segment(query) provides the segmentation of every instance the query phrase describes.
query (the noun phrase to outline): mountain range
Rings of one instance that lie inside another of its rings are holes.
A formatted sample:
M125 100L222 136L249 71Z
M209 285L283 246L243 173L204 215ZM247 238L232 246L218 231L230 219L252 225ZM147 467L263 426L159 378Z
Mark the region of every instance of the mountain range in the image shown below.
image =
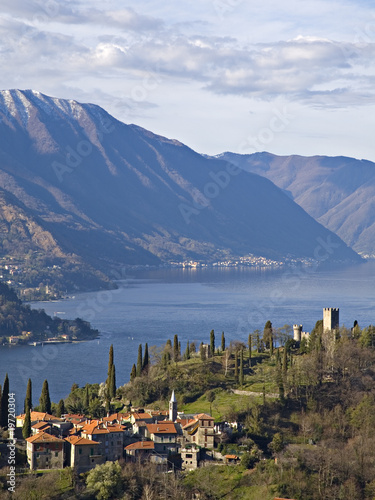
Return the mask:
M375 166L373 162L345 157L332 157L320 156L306 157L293 155L289 156L277 156L266 152L247 155L242 155L228 152L222 154L217 157L229 161L247 171L261 175L267 178L290 195L294 201L319 222L339 236L352 248L361 255L375 257Z
M50 97L31 90L4 90L0 95L0 256L12 256L26 261L36 281L45 277L46 269L69 277L64 286L94 287L107 282L123 265L158 265L173 261L202 260L207 262L235 258L251 254L277 260L288 258L315 258L322 243L328 241L331 249L325 257L339 261L357 261L361 258L339 238L309 215L285 192L263 176L240 169L224 158L206 158L176 140L164 138L135 125L127 125L115 119L99 106Z

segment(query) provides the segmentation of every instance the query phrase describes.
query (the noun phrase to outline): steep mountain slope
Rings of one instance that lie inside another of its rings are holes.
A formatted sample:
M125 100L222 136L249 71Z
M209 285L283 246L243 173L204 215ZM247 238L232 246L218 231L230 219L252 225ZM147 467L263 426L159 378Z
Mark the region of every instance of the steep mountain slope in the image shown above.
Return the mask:
M311 218L285 194L265 178L233 168L228 162L205 158L177 141L163 138L136 126L121 123L97 106L49 97L34 91L0 91L0 188L30 220L37 221L51 248L44 247L31 229L31 239L46 255L64 260L77 259L105 272L124 264L156 264L171 260L198 259L213 260L252 253L281 259L287 255L297 257L314 257L318 238L333 238L336 244L332 257L337 260L358 259L357 255L337 238ZM8 231L7 239L13 239Z
M290 193L294 201L298 204L319 222L342 238L348 245L361 254L375 256L375 164L369 161L343 157L327 157L319 156L309 157L293 156L281 157L266 153L258 153L250 155L240 155L232 153L224 153L217 157L231 162L247 171L261 175L269 179L279 187Z

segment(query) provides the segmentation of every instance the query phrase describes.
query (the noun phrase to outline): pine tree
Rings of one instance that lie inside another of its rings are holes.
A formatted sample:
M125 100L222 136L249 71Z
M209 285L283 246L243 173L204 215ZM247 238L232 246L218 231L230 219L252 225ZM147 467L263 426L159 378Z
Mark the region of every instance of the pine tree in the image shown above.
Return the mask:
M51 401L50 399L48 382L46 379L43 384L41 395L39 400L40 410L41 412L51 414Z
M178 335L176 334L174 335L173 348L173 361L176 362L178 361L179 357L179 348Z
M141 376L142 370L142 344L139 344L137 361L136 370L136 375L137 377Z
M136 371L136 367L135 364L133 364L132 369L130 375L130 380L131 382L135 379L137 375Z
M215 339L214 330L211 330L210 335L210 349L211 357L213 357L215 353Z
M143 358L142 367L142 371L148 371L149 365L149 356L148 347L148 343L145 344L145 349Z
M243 360L243 349L241 349L240 352L240 385L243 386L244 380Z
M57 410L56 412L56 416L60 418L60 417L66 413L64 400L62 399L61 399L58 404Z
M24 411L25 415L26 413L27 408L29 408L31 412L32 408L32 383L30 378L29 377L27 387L25 400L24 405Z
M225 337L224 332L223 330L221 337L221 351L224 352L225 350Z
M0 426L4 428L8 428L8 410L9 388L9 381L8 374L6 373L2 391L1 398L0 408L1 412L0 417Z
M22 429L22 435L24 439L27 439L31 434L31 420L30 411L31 411L29 406L27 406L26 409L25 418L24 423Z

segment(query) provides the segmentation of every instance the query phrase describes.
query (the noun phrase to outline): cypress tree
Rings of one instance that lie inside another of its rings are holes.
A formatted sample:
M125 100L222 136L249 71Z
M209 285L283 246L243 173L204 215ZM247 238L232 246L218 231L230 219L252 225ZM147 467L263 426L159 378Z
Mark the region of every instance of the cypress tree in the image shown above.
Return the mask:
M89 386L90 385L86 384L85 391L85 408L88 409L90 402Z
M65 400L61 399L58 404L56 415L57 417L61 417L62 415L66 413L64 401Z
M249 334L248 339L249 357L249 368L253 367L252 366L252 336L253 335Z
M137 377L141 376L142 370L142 344L139 344L137 361L136 370L136 375Z
M260 337L258 329L256 332L256 344L257 352L259 355L260 349Z
M30 408L28 405L26 408L26 411L24 423L22 429L22 435L24 439L30 437L31 433L31 423Z
M206 358L206 353L204 347L203 342L201 342L200 347L200 357L203 362Z
M115 364L113 358L114 358L113 349L113 345L112 343L109 349L108 369L107 386L107 392L109 396L111 399L115 397L116 393L116 377L115 372L116 374Z
M238 383L238 354L237 350L235 350L234 355L235 359L234 372L235 382Z
M132 369L130 375L130 380L131 382L135 379L137 375L136 371L136 367L135 364L133 364Z
M282 369L284 377L285 376L287 372L288 366L288 362L287 353L288 355L287 348L287 344L284 345L283 358L283 364Z
M243 362L243 349L241 349L240 352L240 385L243 386L244 380Z
M213 357L215 353L215 339L214 330L211 330L210 335L210 345L211 357Z
M224 332L223 330L221 337L221 349L223 353L225 350L225 337Z
M172 343L170 339L168 339L166 343L164 353L165 351L165 361L167 365L171 360L172 344Z
M32 408L32 383L30 378L29 377L27 387L25 400L24 405L24 411L25 415L28 407L29 408L31 412Z
M179 357L179 350L178 335L176 334L174 335L173 348L173 361L177 362Z
M267 349L270 349L272 355L273 349L273 337L272 324L270 320L268 320L265 325L263 333L263 340Z
M1 396L0 410L1 408L0 422L0 426L4 428L8 428L8 410L9 388L9 381L8 374L6 373Z
M187 341L187 344L184 356L185 361L186 360L190 359L190 348L189 341Z
M46 379L43 384L41 395L39 400L40 410L41 412L51 414L51 401L50 399L48 382Z
M108 391L109 396L112 400L115 397L116 393L116 381L115 370L115 366L113 363L111 370L109 382Z
M111 372L112 366L114 362L114 357L113 344L111 344L109 351L109 356L108 369L107 378L109 379Z
M148 371L149 363L149 356L148 347L148 343L145 344L145 348L144 355L142 365L142 371Z

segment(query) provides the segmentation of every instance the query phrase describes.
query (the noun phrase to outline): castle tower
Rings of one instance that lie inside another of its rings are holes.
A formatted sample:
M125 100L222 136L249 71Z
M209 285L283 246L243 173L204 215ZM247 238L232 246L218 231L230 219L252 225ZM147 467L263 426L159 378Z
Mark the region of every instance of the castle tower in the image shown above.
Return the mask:
M171 398L169 402L169 420L173 422L175 422L177 418L177 401L176 399L174 389L172 392Z
M302 331L303 325L299 325L295 324L294 323L293 328L294 341L299 342L301 342Z
M339 328L339 308L324 308L323 311L323 332L327 331L338 330Z

